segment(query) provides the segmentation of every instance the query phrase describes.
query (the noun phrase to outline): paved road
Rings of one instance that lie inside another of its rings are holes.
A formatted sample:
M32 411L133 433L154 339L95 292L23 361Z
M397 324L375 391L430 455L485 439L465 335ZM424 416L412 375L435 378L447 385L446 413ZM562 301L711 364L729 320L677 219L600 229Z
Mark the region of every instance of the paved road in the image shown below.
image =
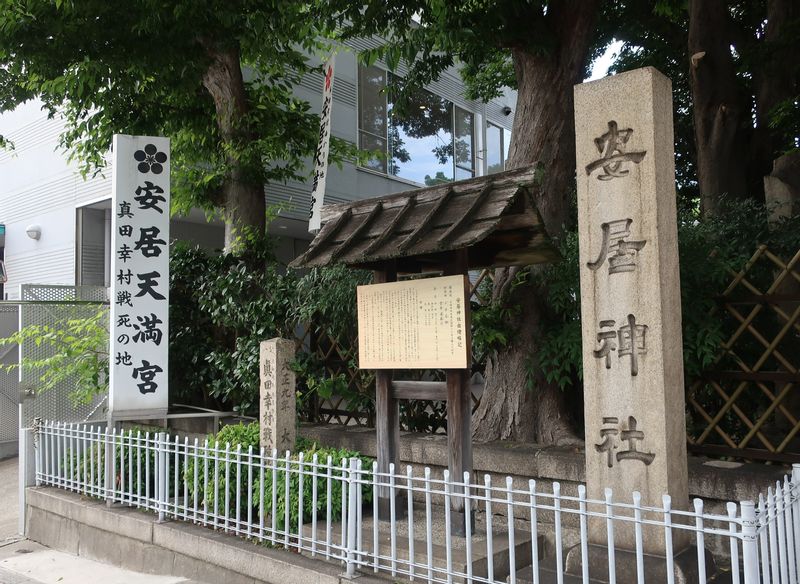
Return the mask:
M18 534L18 501L17 497L18 481L18 460L14 458L0 461L0 584L201 584L181 577L145 575L50 549L29 540L22 539Z

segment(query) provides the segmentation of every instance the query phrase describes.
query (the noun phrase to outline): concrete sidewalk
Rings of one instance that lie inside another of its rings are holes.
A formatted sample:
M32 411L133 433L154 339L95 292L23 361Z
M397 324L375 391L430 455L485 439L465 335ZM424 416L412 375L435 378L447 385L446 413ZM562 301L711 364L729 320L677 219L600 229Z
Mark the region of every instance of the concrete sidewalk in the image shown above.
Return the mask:
M0 584L83 584L99 582L106 584L201 584L196 581L174 576L158 576L134 572L51 549L21 537L18 533L18 458L0 460Z
M0 546L9 541L19 539L18 530L18 499L17 495L18 485L18 458L12 458L0 461Z
M193 581L178 577L145 575L49 549L32 541L23 540L0 547L0 584L85 584L91 582L101 582L105 584L198 584Z

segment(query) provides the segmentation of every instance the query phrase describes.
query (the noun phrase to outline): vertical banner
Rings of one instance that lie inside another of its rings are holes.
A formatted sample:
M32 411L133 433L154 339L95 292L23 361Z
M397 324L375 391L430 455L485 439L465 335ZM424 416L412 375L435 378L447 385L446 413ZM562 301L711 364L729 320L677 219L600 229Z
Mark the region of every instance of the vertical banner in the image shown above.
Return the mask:
M157 417L166 413L168 400L169 230L170 206L170 144L168 138L139 136L115 135L113 140L111 297L109 414L114 419L137 417Z
M328 166L328 159L330 138L331 118L335 55L332 55L324 68L325 74L324 79L320 120L319 140L314 159L314 170L309 218L309 232L315 233L321 228L321 209L323 204L326 185L326 178Z

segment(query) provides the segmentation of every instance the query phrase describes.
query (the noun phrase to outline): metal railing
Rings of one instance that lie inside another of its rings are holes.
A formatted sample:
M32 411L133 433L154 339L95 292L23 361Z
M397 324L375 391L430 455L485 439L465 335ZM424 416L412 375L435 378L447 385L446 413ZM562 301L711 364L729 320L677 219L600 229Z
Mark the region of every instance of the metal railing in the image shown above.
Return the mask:
M348 576L369 570L429 582L516 583L519 573L528 574L525 580L538 583L545 575L562 584L567 574L587 584L592 576L616 583L617 569L627 560L635 569L637 582L674 581L680 556L691 558L691 571L702 584L722 569L734 584L796 584L800 575L800 465L794 465L792 474L754 502L728 503L724 513L709 512L701 499L695 499L692 510L673 509L667 494L659 507L643 505L639 493L631 493L630 502L616 501L608 489L603 500L587 499L585 486L578 485L576 495L566 495L556 482L549 491L541 490L534 479L520 485L510 477L498 485L489 477L450 477L447 471L434 479L430 469L378 472L376 463L365 468L360 458L340 459L277 453L139 431L112 431L88 425L45 422L35 428L36 485L49 485L157 513L160 518L186 521L344 564ZM648 551L656 537L667 554L656 571ZM727 550L727 559L717 566L707 561L709 546ZM603 562L590 555L591 547L602 550ZM465 529L464 537L455 536L459 526ZM633 542L632 547L619 545L621 540Z

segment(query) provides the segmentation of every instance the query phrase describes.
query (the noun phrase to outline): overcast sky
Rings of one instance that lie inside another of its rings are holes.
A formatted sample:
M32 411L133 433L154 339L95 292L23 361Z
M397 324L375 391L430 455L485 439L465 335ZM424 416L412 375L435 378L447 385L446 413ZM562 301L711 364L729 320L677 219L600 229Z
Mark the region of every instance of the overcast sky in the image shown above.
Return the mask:
M607 75L608 69L615 59L617 51L618 52L622 45L622 41L615 41L608 45L608 46L603 54L595 60L592 66L592 71L589 80L593 80L601 78Z

